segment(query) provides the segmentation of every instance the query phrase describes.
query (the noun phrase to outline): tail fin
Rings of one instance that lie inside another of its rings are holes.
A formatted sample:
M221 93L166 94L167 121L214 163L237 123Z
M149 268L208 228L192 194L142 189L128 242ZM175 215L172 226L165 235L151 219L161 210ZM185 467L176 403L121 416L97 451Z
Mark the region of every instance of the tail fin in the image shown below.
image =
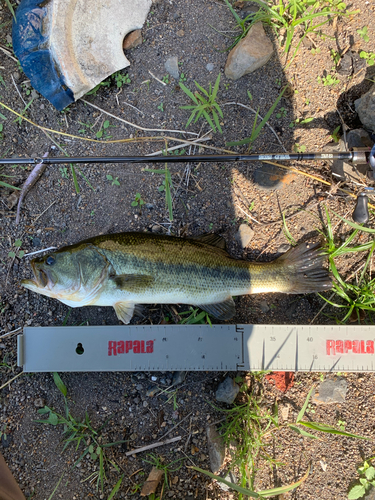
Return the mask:
M332 288L332 281L330 272L322 266L328 260L319 243L311 244L303 243L291 249L277 259L277 263L283 265L283 268L286 272L290 287L285 293L297 294L308 293L328 290Z

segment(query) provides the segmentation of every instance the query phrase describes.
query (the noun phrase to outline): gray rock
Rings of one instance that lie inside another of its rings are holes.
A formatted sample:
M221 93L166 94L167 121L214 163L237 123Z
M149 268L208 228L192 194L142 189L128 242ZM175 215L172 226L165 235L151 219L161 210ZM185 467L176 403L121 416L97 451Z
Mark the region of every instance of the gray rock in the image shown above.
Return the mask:
M176 55L172 57L168 58L164 65L166 70L171 76L177 80L179 79L178 59Z
M186 377L187 372L185 371L178 371L173 373L172 384L172 386L175 386L180 384L183 383Z
M233 471L230 471L222 478L225 479L225 480L234 484L238 484L238 482L237 477L234 475ZM217 485L218 485L220 489L226 492L230 491L230 487L225 484L218 481Z
M213 473L217 473L222 466L225 458L225 446L222 437L218 434L214 425L211 425L206 427L207 439L207 443L210 461L210 468Z
M374 146L370 136L366 130L365 131L363 128L350 130L347 134L347 146L349 150L352 148L370 147Z
M264 30L262 23L258 22L252 26L245 38L242 39L231 51L228 57L225 68L225 75L232 80L236 80L246 74L250 73L263 66L267 63L273 54L273 46L271 42L268 38Z
M32 243L33 247L37 247L41 246L41 239L37 237L33 237Z
M278 253L284 253L288 251L291 247L289 244L284 244L280 245L278 249Z
M356 111L357 111L360 120L365 128L375 132L375 85L373 85L371 89L359 99L354 102Z
M206 69L211 72L211 70L212 72L214 68L214 64L213 63L209 63L206 65Z
M266 300L262 300L259 304L259 306L262 312L265 313L269 312L270 311L270 307L268 305Z
M240 389L238 385L234 381L231 377L227 376L223 382L219 384L216 393L216 400L222 402L229 404L233 403Z
M333 378L329 378L323 381L318 388L315 394L313 399L315 403L344 403L347 390L347 382L345 378L339 377L335 377Z
M241 224L235 236L236 239L243 249L247 246L253 237L254 235L254 231L246 224Z

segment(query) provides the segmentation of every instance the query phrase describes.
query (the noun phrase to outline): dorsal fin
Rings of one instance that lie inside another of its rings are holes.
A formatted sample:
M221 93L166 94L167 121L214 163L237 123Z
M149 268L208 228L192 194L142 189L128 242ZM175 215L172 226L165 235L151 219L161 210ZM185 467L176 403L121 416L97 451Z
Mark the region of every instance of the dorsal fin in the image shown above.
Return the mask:
M192 237L191 239L213 246L214 246L223 250L226 250L226 242L224 238L214 233L206 233L199 236Z

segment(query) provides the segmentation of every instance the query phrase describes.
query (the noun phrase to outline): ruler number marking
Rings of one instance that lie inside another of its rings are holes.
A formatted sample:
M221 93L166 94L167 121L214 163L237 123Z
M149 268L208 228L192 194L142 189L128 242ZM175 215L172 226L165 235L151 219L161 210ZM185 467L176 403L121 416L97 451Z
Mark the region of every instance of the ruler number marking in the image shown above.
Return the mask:
M271 342L276 341L276 337L270 337L270 341L273 341Z
M313 337L308 337L307 340L307 342L313 342Z

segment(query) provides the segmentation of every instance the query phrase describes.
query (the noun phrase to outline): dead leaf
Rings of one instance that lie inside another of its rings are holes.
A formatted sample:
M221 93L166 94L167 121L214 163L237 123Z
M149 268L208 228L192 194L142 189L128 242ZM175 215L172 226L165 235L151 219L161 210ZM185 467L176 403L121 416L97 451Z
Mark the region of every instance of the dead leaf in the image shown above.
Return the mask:
M156 490L164 473L163 471L153 467L146 481L143 486L140 496L144 497L153 494Z

